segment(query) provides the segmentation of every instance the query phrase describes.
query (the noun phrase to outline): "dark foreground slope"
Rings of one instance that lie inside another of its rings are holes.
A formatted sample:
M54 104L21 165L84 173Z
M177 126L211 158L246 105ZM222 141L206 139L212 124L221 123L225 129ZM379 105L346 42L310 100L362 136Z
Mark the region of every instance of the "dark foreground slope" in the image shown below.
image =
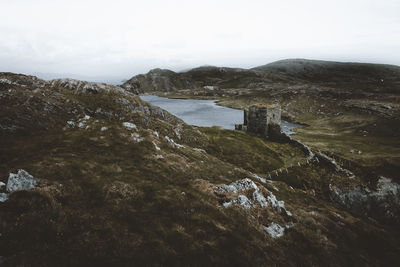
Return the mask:
M398 264L400 251L396 200L386 188L370 188L358 176L351 178L322 161L311 160L298 148L288 144L269 141L240 132L209 128L190 127L165 111L147 104L129 92L119 87L68 80L46 82L32 77L7 73L0 76L0 181L7 183L11 174L22 168L38 180L36 188L9 193L2 187L0 192L8 194L8 200L0 203L0 258L3 266L223 266L314 265L335 266L339 265L394 266ZM369 191L371 204L381 205L369 213L358 212L339 200L347 198L344 190L356 187ZM397 187L385 180L385 186Z

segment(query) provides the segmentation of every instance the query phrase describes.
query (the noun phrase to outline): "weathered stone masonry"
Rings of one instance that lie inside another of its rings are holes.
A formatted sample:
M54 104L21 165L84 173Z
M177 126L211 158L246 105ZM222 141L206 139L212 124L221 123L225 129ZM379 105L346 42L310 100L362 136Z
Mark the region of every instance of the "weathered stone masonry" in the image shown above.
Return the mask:
M252 133L259 134L265 137L270 137L276 134L280 134L281 130L281 109L279 105L268 105L270 106L262 105L254 105L250 106L249 110L244 110L244 124L235 125L235 129L247 131Z

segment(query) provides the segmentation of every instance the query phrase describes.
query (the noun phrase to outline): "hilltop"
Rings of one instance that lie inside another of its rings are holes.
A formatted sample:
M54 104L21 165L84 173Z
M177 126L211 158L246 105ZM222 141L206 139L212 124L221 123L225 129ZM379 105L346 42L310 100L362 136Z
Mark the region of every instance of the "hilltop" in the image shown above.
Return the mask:
M187 89L197 89L211 86L216 88L225 89L233 88L252 89L262 88L267 89L270 84L282 83L291 85L295 83L327 85L335 87L358 84L356 87L365 86L367 91L374 87L381 88L386 91L389 87L398 92L400 87L400 67L391 65L360 63L347 63L299 59L286 59L250 69L245 69L209 66L196 68L183 72L177 73L170 70L162 69L154 69L145 74L135 76L124 83L124 86L129 86L143 92L158 91L175 91Z
M206 67L201 67L189 70L188 72L177 73L170 70L162 69L153 69L146 74L133 77L122 85L134 88L143 92L152 91L175 91L183 89L190 89L201 88L204 86L210 85L220 87L228 87L236 83L243 83L243 85L252 80L260 78L264 75L255 71L242 69L226 68L208 66Z
M400 72L400 66L380 64L356 63L351 63L300 59L288 59L278 61L258 67L252 68L252 70L260 71L273 74L278 74L296 79L312 82L327 82L332 83L336 82L340 83L349 82L371 83L384 82L400 82L399 78Z

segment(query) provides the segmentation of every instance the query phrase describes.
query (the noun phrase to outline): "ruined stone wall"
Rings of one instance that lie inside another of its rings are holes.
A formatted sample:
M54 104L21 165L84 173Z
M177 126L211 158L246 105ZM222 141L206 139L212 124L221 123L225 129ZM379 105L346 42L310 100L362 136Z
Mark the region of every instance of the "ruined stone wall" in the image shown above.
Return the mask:
M268 126L269 122L268 109L264 107L251 106L249 109L248 116L248 128L247 126L248 131L254 133L259 134L263 136L267 136L268 134Z
M275 105L267 108L267 114L268 120L270 124L274 124L281 125L281 108L279 105Z
M281 109L279 105L273 106L250 106L249 111L244 113L245 119L245 125L247 121L247 130L250 132L262 135L263 136L268 137L270 131L273 129L274 135L276 131L280 131L281 119Z
M241 130L246 131L257 134L267 137L276 138L280 136L281 130L281 109L279 105L266 106L260 105L253 105L248 110L244 110L244 123L235 125L235 130Z

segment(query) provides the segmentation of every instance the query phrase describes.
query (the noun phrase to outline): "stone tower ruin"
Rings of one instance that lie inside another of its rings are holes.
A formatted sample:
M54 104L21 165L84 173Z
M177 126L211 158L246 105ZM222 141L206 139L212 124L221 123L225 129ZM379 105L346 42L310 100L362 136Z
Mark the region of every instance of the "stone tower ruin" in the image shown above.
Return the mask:
M261 135L265 137L274 137L281 133L281 106L277 105L254 105L250 106L248 110L244 110L244 124L235 125L235 130L242 130Z

